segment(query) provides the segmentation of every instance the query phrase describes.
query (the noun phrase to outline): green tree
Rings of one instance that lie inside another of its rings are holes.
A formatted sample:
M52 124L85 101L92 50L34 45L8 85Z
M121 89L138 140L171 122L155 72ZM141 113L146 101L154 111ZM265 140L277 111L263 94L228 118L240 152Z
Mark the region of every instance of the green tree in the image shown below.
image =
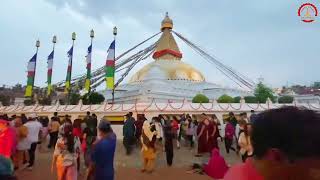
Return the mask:
M25 99L24 102L25 107L26 106L30 106L34 104L35 103L33 99L27 98L29 99Z
M233 103L234 101L234 99L230 96L226 94L225 94L221 96L220 96L217 101L219 102L217 103Z
M254 94L258 101L258 102L262 103L266 103L266 101L269 97L272 102L275 102L275 96L273 94L272 89L266 86L261 82L259 82L255 90Z
M7 106L10 105L10 96L8 96L1 94L0 97L0 102L1 102L3 106Z
M39 104L42 105L51 105L51 100L52 102L51 97L44 97L39 99Z
M320 82L314 82L313 86L311 87L318 89L320 89Z
M244 99L246 103L258 103L258 99L254 96L245 96Z
M60 99L58 100L60 105L65 105L66 104L65 100L66 101L65 99Z
M71 96L69 97L70 99L70 105L77 105L78 104L80 99L81 99L81 97L79 93L72 93L68 96Z
M192 103L209 103L209 98L206 96L202 94L198 94L192 99Z
M236 103L240 103L241 97L239 96L237 96L233 98L233 102Z
M293 102L294 98L291 96L282 96L278 98L278 103L284 104L288 104Z
M93 92L89 94L88 93L86 94L82 97L83 103L83 104L87 105L88 104L100 104L105 101L105 97L101 94L96 92Z

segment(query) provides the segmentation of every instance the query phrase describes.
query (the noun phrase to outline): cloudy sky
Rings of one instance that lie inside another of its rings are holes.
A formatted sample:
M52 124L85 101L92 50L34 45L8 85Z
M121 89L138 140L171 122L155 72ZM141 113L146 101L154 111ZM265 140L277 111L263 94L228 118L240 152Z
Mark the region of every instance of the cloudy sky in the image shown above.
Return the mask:
M71 32L77 32L77 39L75 43L73 75L85 73L85 60L86 50L90 41L89 32L92 28L96 32L93 49L93 69L104 65L106 56L106 51L112 39L112 29L116 24L118 31L116 50L117 54L122 52L159 31L161 21L167 10L174 23L174 30L179 32L193 42L199 45L209 53L217 57L225 64L230 66L255 81L261 76L267 84L273 87L296 84L303 84L310 85L313 81L320 81L320 61L319 56L320 50L320 17L313 23L303 23L297 15L297 10L304 1L281 1L276 0L244 1L225 0L221 1L203 0L199 1L183 0L138 0L134 1L124 0L112 1L108 0L2 0L0 10L0 47L1 59L0 84L13 85L17 83L26 84L26 68L27 62L35 52L34 44L38 38L42 42L39 50L36 79L36 85L45 87L46 79L46 59L52 48L51 40L53 35L57 35L58 39L54 63L53 82L65 79L67 62L67 51L71 45ZM221 84L225 86L236 86L219 72L215 67L207 62L176 38L184 57L183 60L202 71L208 81ZM150 58L147 62L142 62L130 73L129 77L145 64L152 61ZM319 1L311 0L316 6L320 9Z

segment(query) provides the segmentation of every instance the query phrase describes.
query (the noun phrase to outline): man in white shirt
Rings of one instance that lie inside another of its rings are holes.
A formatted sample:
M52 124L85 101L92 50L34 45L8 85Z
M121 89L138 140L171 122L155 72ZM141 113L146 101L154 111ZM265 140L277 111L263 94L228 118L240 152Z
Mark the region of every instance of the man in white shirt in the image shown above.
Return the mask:
M31 145L29 151L28 149L29 157L29 163L27 167L30 170L32 170L34 164L36 147L37 147L37 143L39 142L39 138L41 131L42 125L37 119L37 115L35 114L31 114L29 117L28 122L24 124L28 129L28 134L27 138Z

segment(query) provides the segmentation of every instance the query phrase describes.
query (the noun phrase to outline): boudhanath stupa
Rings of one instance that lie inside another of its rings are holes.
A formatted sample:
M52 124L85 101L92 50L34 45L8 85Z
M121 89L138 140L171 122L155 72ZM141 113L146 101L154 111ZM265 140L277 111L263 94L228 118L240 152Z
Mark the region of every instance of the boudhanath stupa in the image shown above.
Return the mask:
M199 93L206 95L211 100L216 99L222 95L227 94L231 96L245 96L253 94L248 91L232 88L223 87L217 84L206 81L204 76L201 72L190 65L182 61L182 54L172 33L173 23L167 13L161 24L161 28L162 34L156 46L155 52L152 54L153 61L143 67L132 76L128 82L120 85L115 89L114 98L114 103L134 103L135 101L144 102L149 102L155 100L156 102L179 101L186 100L191 101L194 96ZM109 102L112 100L112 94L110 90L101 91Z

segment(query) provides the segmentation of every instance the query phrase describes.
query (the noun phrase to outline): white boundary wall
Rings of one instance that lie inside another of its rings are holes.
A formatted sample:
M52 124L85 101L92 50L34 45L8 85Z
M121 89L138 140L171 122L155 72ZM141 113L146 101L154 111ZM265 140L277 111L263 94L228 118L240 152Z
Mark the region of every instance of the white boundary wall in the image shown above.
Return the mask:
M153 99L152 102L146 103L120 104L109 104L106 102L100 105L83 105L81 100L78 105L62 105L58 104L50 106L35 105L31 106L25 106L20 104L8 106L0 106L0 114L7 114L10 116L14 114L18 115L22 113L26 114L27 116L32 113L37 113L38 116L45 116L52 117L54 112L58 112L62 116L67 114L70 115L72 120L85 115L87 111L89 111L96 114L99 120L106 116L123 116L129 112L133 112L135 117L139 114L145 114L145 116L149 121L153 116L157 116L160 114L177 115L185 113L192 115L198 115L202 113L211 114L215 114L220 121L222 126L221 129L225 129L224 128L222 115L231 112L238 113L243 112L247 112L250 117L250 111L253 110L258 113L270 109L278 108L285 105L288 106L293 106L302 107L317 111L320 111L320 103L305 103L301 104L294 102L291 104L274 104L269 100L264 104L252 104L246 103L242 99L240 103L217 103L215 100L211 103L191 103L187 101L184 101L180 103L172 103L169 101L166 103L157 103ZM112 125L112 127L116 133L118 138L122 140L122 125Z

